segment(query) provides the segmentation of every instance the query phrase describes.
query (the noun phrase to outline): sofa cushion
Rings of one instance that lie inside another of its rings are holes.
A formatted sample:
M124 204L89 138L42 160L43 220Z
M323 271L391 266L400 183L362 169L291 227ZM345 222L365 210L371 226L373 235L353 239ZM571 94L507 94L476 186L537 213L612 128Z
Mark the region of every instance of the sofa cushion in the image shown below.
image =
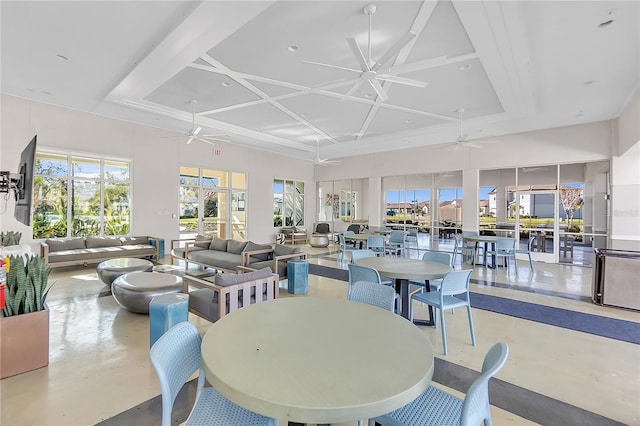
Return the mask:
M260 245L253 242L249 241L245 247L243 251L247 252L259 250L272 249L271 245ZM270 260L268 259L272 256L272 252L267 253L252 255L250 259L249 263L253 263L259 261Z
M83 237L74 237L72 238L65 238L47 239L46 242L48 244L50 253L53 252L70 250L79 249L85 249L85 241Z
M209 248L209 249L219 251L226 252L227 250L227 240L218 238L219 237L214 237L211 241Z
M280 280L287 278L287 261L278 261L278 270L273 272L278 274ZM251 268L257 269L261 269L266 267L273 268L274 260L268 260L266 261L259 261L251 264Z
M249 281L252 281L272 276L272 271L270 267L267 267L256 271L236 274L219 273L215 275L215 283L220 286L227 286Z
M211 250L201 250L193 252L189 251L188 259L201 264L208 265L212 267L230 270L236 270L237 267L241 265L242 260L241 255L226 252Z
M212 239L203 235L198 234L195 238L194 246L207 249L211 247L210 246Z
M174 248L172 252L174 256L182 258L186 257L185 256L186 248ZM192 246L193 247L189 247L189 253L191 253L197 251L209 250L207 245L207 248ZM207 243L208 245L208 240Z
M242 252L245 248L248 242L244 241L228 240L227 247L227 252L235 254L241 254Z
M87 236L86 239L86 247L89 248L112 247L117 246L121 246L122 242L120 237L109 237Z
M292 247L279 244L275 244L273 254L274 257L283 255L287 255L296 253L300 253L300 248L298 247Z
M118 238L122 239L121 240L123 245L149 245L151 244L148 237L146 236L141 236L129 237L123 236Z

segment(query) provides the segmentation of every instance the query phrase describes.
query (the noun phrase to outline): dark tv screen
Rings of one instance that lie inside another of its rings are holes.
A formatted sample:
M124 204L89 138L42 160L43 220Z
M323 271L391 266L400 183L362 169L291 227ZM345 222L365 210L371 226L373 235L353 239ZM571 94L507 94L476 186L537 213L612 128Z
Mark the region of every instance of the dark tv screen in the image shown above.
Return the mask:
M33 179L35 163L36 144L37 134L22 152L17 172L20 176L19 181L17 182L15 191L16 199L14 214L15 219L29 227L31 224L31 212L33 197Z

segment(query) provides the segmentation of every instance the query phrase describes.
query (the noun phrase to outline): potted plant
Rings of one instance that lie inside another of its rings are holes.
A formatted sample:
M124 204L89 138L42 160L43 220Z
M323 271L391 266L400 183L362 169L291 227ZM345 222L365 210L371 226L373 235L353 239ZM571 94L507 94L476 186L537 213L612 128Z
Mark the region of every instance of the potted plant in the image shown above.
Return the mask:
M18 374L48 365L49 355L49 311L45 302L49 290L48 279L50 270L45 263L43 257L35 255L24 259L18 255L9 257L5 295L5 305L0 323L0 379Z

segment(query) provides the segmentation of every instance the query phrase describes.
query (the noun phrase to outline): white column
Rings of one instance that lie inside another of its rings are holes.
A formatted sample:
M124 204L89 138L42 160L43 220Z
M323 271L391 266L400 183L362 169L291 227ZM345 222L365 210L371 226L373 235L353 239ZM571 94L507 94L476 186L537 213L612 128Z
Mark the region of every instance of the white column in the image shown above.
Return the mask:
M463 229L465 231L472 231L477 232L479 229L479 169L463 170L463 207L462 211Z

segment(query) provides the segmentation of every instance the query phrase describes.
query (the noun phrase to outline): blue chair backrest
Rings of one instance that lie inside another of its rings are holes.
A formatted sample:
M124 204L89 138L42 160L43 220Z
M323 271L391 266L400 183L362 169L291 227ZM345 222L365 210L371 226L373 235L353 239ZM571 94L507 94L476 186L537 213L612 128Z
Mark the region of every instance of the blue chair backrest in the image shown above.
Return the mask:
M413 237L417 237L418 233L418 232L417 228L409 228L407 231L407 236Z
M452 255L451 253L431 251L426 251L421 259L424 261L428 261L441 263L449 266L453 266L452 263Z
M508 345L503 342L499 342L492 347L485 356L480 377L472 384L468 390L464 399L460 420L460 425L466 426L477 425L481 423L490 424L490 413L488 385L490 379L505 365L509 351Z
M400 243L404 243L405 236L404 231L399 231L395 230L390 233L389 239L389 243L393 243L397 244Z
M515 240L513 239L501 239L496 242L496 250L501 251L505 251L514 250L515 246Z
M367 247L384 248L384 237L380 235L372 235L368 237L367 238Z
M171 328L155 342L150 351L150 357L159 379L162 395L162 425L171 425L171 414L174 402L181 388L194 373L201 368L201 338L195 326L188 322L181 322ZM201 371L199 379L204 382L204 376Z
M348 264L349 274L349 283L352 284L358 281L366 281L370 282L381 283L381 279L378 271L372 268L361 266L352 263Z
M352 262L357 262L357 260L365 258L377 257L374 251L369 249L365 249L363 250L354 250L351 252L352 258Z
M470 277L472 270L466 270L452 271L446 274L443 278L440 291L441 291L443 296L454 295L460 294L468 292L469 286Z
M349 300L365 303L382 308L391 312L394 312L395 297L395 290L391 287L374 282L364 281L358 281L354 283L348 296Z

